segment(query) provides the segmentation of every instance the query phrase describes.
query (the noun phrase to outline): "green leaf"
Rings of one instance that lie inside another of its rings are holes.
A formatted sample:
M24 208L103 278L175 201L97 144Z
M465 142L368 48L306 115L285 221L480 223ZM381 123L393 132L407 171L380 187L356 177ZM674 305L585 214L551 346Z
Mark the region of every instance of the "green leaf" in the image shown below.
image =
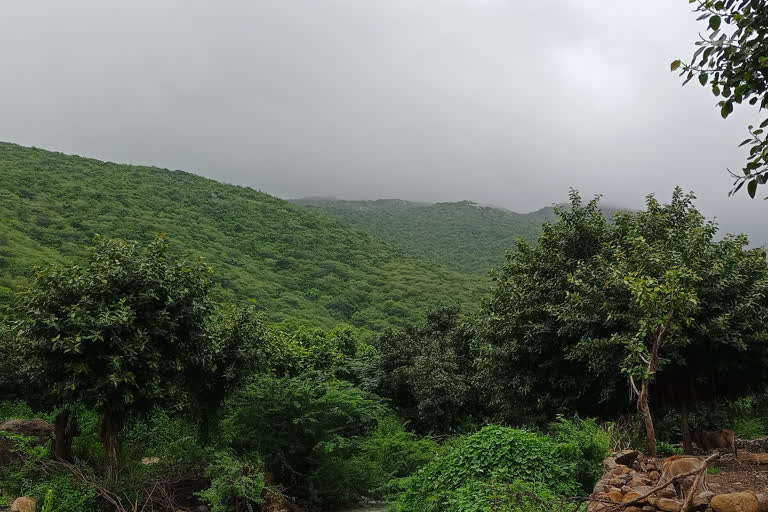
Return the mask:
M757 185L757 180L753 180L748 183L747 191L751 198L754 198L756 193Z
M702 86L706 85L708 80L708 75L705 73L701 73L699 76L699 80Z
M766 128L764 127L768 126L768 118L767 118L760 124L760 128Z
M721 109L721 115L724 119L728 117L728 116L733 110L733 106L732 102L728 101L729 102L725 102Z
M710 29L717 31L720 27L721 23L721 19L720 16L715 15L709 18L709 25Z
M674 72L676 70L681 66L681 62L679 59L674 61L670 64L670 70Z

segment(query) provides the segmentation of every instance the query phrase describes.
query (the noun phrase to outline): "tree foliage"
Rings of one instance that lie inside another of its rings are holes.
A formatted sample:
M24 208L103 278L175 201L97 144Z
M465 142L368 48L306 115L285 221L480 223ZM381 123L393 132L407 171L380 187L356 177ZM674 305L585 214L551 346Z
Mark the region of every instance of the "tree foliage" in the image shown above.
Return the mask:
M692 204L693 197L677 190L669 204L663 205L651 196L644 211L618 213L612 223L600 216L597 198L584 205L577 193L572 193L570 210L561 209L556 222L546 225L536 248L522 242L495 278L496 285L482 312L478 348L483 387L503 418L520 421L543 420L563 411L605 415L622 411L627 405L628 390L627 374L655 379L656 392L650 398L658 404L690 403L756 388L768 381L768 374L760 366L768 355L767 331L761 319L768 306L768 267L763 249L748 249L745 236L715 239L716 226L702 217ZM648 369L649 334L669 322L669 336L656 369Z
M38 268L31 286L18 295L16 333L25 345L30 374L35 381L45 385L59 406L72 407L79 404L98 410L102 417L102 432L109 460L116 461L116 437L126 419L168 402L181 383L185 368L195 364L203 354L205 321L211 309L209 294L211 269L200 262L188 263L168 257L168 247L161 236L144 248L118 240L98 238L86 264Z
M393 408L410 422L417 431L455 432L470 420L478 420L480 405L474 384L474 366L471 348L472 337L467 326L461 324L458 307L442 307L429 313L424 323L411 325L402 330L389 330L374 338L372 342L378 353L378 360L374 371L378 380L373 389L380 395L389 399Z
M694 11L700 15L696 19L707 23L707 35L702 37L695 43L697 48L689 61L674 60L671 64L671 71L680 70L680 76L685 78L684 85L696 77L701 86L709 86L717 100L717 105L723 118L727 118L733 111L735 106L744 103L758 106L761 110L768 105L768 75L764 72L768 65L768 3L764 0L690 0L696 4ZM749 136L740 145L749 147L749 154L741 174L734 174L735 179L733 193L737 192L746 183L749 196L754 198L758 186L768 182L768 135L764 131L768 123L767 119L758 127L748 126Z

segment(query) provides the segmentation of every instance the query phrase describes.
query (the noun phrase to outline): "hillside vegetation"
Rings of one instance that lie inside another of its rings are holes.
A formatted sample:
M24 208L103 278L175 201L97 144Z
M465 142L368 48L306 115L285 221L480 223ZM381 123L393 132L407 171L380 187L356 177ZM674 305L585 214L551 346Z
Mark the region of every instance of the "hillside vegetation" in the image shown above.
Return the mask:
M228 300L252 300L274 322L291 321L325 328L343 322L373 330L415 320L431 307L443 303L473 303L483 287L482 280L419 261L381 240L318 214L253 189L224 184L181 171L111 163L0 142L0 302L8 302L15 287L27 281L35 264L61 263L82 258L96 235L134 240L151 241L154 232L165 232L173 248L204 260L215 268L215 296Z
M518 237L533 243L540 233L542 223L554 215L551 207L526 214L481 205L468 201L428 204L392 199L369 201L351 201L316 198L306 198L292 201L296 204L315 210L320 210L332 217L383 239L421 259L442 265L460 272L484 275L493 267L498 267L503 264L505 251L513 247Z

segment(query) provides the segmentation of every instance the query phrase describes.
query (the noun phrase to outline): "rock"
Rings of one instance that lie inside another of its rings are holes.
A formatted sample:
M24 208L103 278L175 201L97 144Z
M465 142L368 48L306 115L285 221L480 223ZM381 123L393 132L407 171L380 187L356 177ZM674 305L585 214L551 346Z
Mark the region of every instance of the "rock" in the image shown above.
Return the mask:
M52 425L44 420L38 418L30 420L8 420L0 423L0 430L29 437L35 437L41 445L45 444L53 438L54 434L54 429Z
M610 470L610 474L614 476L619 477L627 474L631 471L629 467L623 466L618 466Z
M742 492L716 495L712 498L709 504L714 512L759 512L759 503L754 493L746 491Z
M36 512L36 499L29 497L20 497L13 502L11 506L11 512Z
M616 503L620 503L623 501L624 495L619 491L610 491L607 495L606 497L612 501Z
M657 512L657 510L654 506L650 505L646 505L642 507L642 512Z
M759 512L768 512L768 495L760 493L755 495L759 505Z
M640 507L636 506L630 506L625 508L625 512L642 512L642 510Z
M615 462L620 465L627 466L631 466L637 460L640 455L640 452L636 450L632 450L630 451L625 451L615 458Z
M667 512L679 512L682 507L682 503L676 500L667 498L658 498L655 503L655 506L660 510Z
M637 492L633 490L625 494L623 499L623 503L627 503L628 502L633 501L641 497L642 495Z
M150 465L159 463L160 460L159 457L145 457L141 459L141 463L145 465Z
M659 472L655 470L651 470L648 474L650 480L653 481L658 481L660 478L660 474Z
M648 485L649 482L648 479L640 477L634 477L627 483L628 487L633 488L644 486Z
M705 510L709 504L712 498L715 494L710 491L702 491L695 496L691 503L691 510Z
M632 490L628 485L625 485L620 489L623 494L627 494L628 493Z

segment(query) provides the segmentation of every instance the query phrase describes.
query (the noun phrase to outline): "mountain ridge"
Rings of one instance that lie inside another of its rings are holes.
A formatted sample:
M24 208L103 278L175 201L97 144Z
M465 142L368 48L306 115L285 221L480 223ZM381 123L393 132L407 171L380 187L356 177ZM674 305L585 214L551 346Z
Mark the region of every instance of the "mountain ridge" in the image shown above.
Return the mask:
M455 272L435 264L421 261L374 236L249 187L227 184L193 174L154 167L119 164L0 142L0 260L0 294L6 302L13 288L28 281L32 265L83 259L95 234L147 242L154 232L165 232L174 251L202 257L215 268L216 295L222 300L249 301L262 308L270 321L327 327L342 323L373 330L402 325L420 318L427 309L447 303L473 304L487 284L481 279Z

